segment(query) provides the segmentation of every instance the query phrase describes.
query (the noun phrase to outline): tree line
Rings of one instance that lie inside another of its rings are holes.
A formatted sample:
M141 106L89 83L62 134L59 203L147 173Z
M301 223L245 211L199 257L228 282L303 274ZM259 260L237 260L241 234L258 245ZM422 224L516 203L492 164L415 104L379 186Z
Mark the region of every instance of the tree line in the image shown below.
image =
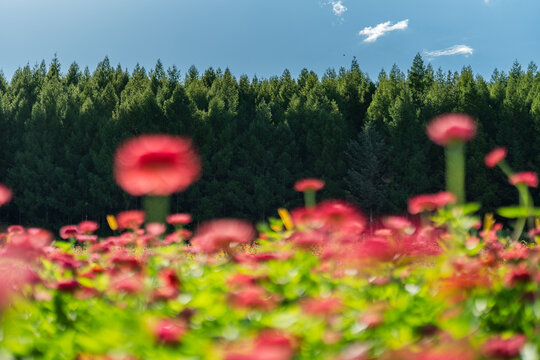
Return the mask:
M131 208L139 208L141 200L124 194L111 178L114 149L126 138L145 133L167 133L187 135L193 138L203 160L202 178L186 191L172 197L172 212L190 212L197 221L218 217L239 217L254 221L273 216L278 207L300 206L303 198L292 189L295 181L305 177L319 177L327 183L320 198L347 198L371 215L404 212L408 196L438 191L444 187L443 150L430 142L425 134L425 125L433 116L448 112L464 112L476 117L479 127L478 136L467 148L467 198L482 202L486 211L502 205L516 203L517 193L499 171L485 169L483 155L496 146L506 146L509 150L509 161L516 170L540 171L540 74L533 62L525 69L516 61L508 73L495 70L489 80L475 74L469 66L458 72L436 71L417 54L406 74L395 65L388 74L383 70L375 81L362 71L355 58L349 68L330 69L322 77L304 68L296 79L286 69L282 75L264 79L233 76L230 71L210 68L201 73L193 66L184 75L175 67L165 70L160 61L151 71L137 65L132 72L111 65L107 57L93 71L81 70L75 62L63 73L56 57L49 65L26 66L17 70L10 81L0 75L0 180L14 189L14 201L0 209L0 218L5 222L52 228L86 219L104 221L105 215Z

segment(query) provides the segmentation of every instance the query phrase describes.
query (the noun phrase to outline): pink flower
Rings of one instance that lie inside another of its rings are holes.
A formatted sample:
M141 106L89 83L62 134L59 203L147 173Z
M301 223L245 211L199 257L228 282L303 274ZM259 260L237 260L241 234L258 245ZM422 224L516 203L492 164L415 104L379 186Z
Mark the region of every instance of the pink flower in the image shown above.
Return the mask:
M516 335L510 338L504 339L499 336L488 339L483 345L482 350L483 355L489 358L495 358L510 359L515 357L519 355L521 347L524 345L527 339L524 335Z
M187 332L187 328L183 321L176 319L169 319L166 318L158 320L153 329L154 334L159 342L160 342L172 345L179 343L184 334Z
M153 236L157 236L161 235L166 232L166 228L165 224L157 222L154 222L146 224L146 231L149 235Z
M251 224L243 220L231 219L221 219L208 222L200 226L195 236L192 238L191 243L199 250L206 253L214 253L223 250L229 251L228 250L231 244L246 244L251 242L254 238L256 234Z
M77 226L79 230L81 233L90 234L97 230L99 227L99 225L94 221L90 221L86 220L88 221L83 221L78 224Z
M427 136L435 143L442 146L445 146L455 141L463 141L465 142L471 140L476 135L476 125L472 117L466 114L454 113L447 114L441 115L432 120L427 127Z
M441 192L434 194L426 194L418 195L409 199L408 204L408 209L409 213L413 214L418 214L424 211L433 211L448 204L454 204L457 200L455 195L449 192Z
M191 223L192 219L191 215L186 213L179 213L175 214L172 214L168 216L167 215L166 221L168 224L175 225L185 225Z
M139 228L144 223L145 217L145 212L138 210L131 210L127 211L124 211L118 214L117 217L118 228L121 230L124 229L130 229L135 230Z
M116 151L114 166L114 175L117 182L124 190L134 196L147 195L167 195L184 190L199 178L201 169L201 162L193 147L191 140L187 138L164 135L145 135L128 140Z
M0 184L0 206L10 202L12 198L12 192L8 187L1 183Z
M248 309L269 310L273 309L277 304L279 297L266 291L261 287L257 285L247 285L229 293L229 302L232 307Z
M77 226L75 225L67 225L60 228L60 236L62 239L66 239L73 238L79 233L79 230Z
M295 345L292 338L285 334L274 330L265 330L259 334L257 338L250 344L246 346L238 346L235 348L228 351L225 356L225 360L288 360L293 358L295 351Z
M324 187L325 183L324 181L318 179L312 178L307 178L298 181L295 183L294 188L295 190L300 192L311 191L316 191L320 190Z
M487 167L492 168L494 167L506 157L507 153L507 149L503 147L498 147L486 155L484 160Z
M538 187L538 177L536 173L534 172L528 171L526 172L522 172L514 174L509 177L509 180L510 184L514 185L521 184L526 184L527 186L535 188Z
M343 307L342 300L336 297L330 297L328 298L315 298L307 299L302 302L302 309L304 313L315 315L328 315L336 313L340 311Z

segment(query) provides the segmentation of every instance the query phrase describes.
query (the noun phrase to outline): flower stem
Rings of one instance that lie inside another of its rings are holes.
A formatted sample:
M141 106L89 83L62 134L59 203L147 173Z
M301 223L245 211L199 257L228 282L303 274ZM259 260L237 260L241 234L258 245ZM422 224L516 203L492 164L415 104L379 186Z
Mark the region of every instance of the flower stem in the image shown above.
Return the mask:
M463 204L465 201L465 166L464 147L464 143L456 141L445 147L446 163L446 186L448 191L457 196L457 204Z
M146 215L146 222L149 223L154 222L165 223L166 218L169 213L170 207L170 196L151 196L149 195L144 197L143 201L143 205Z
M534 204L528 188L525 184L517 184L516 187L519 193L519 201L520 207L524 207L529 209L529 214L531 214L534 207ZM527 218L521 218L517 219L514 226L514 230L512 236L512 240L519 241L527 220L529 221L529 227L534 228L534 221L532 215ZM498 165L506 176L509 177L514 174L509 165L505 161L501 161Z
M308 190L304 191L304 196L305 204L306 208L314 208L316 204L315 195L315 191L311 190Z

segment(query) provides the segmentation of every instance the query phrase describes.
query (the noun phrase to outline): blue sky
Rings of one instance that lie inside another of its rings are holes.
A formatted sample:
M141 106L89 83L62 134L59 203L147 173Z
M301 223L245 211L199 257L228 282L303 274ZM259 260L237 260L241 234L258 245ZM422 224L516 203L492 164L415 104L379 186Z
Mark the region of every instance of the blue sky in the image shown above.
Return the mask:
M458 70L470 64L475 72L489 78L495 67L508 72L516 58L525 68L531 60L540 65L540 0L150 0L0 0L0 68L8 79L18 67L28 64L32 66L44 59L48 64L56 53L65 72L73 61L92 70L107 55L113 65L119 64L130 71L137 63L152 69L159 58L166 68L175 64L184 75L190 65L195 65L201 71L211 66L231 69L232 74L265 77L280 75L287 67L295 77L305 67L320 74L329 68L348 67L355 55L362 70L375 79L382 68L389 70L395 62L406 73L416 53L421 53L426 61L445 70Z

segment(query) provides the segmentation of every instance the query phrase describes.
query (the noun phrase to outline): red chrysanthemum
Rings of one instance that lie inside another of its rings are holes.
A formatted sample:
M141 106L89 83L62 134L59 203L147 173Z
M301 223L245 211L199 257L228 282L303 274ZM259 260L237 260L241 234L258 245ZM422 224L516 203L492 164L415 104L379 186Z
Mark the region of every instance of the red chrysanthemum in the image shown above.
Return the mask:
M12 197L12 191L6 186L0 183L0 206L5 205L3 204L9 203Z
M324 187L325 183L324 181L319 179L313 178L308 178L300 180L299 180L295 183L294 188L295 190L300 192L311 191L316 191L320 190Z
M441 115L433 119L427 126L427 134L432 141L439 145L444 146L454 141L469 141L476 135L476 125L474 119L468 115L456 113L447 114Z
M426 194L418 195L409 199L408 203L408 207L409 213L413 214L417 214L426 211L432 211L444 206L448 204L453 204L457 201L456 197L453 193L447 192L441 192L434 194Z
M499 147L491 151L491 152L486 155L484 160L487 167L492 168L494 167L507 156L507 149L503 147Z
M201 169L201 161L194 148L190 139L166 135L144 135L137 138L131 139L124 143L117 151L115 156L114 175L117 183L127 192L134 196L147 195L168 195L185 189L199 178Z
M539 183L537 174L534 172L526 171L528 172L522 172L514 174L513 175L509 177L509 182L513 185L521 184L525 184L530 187L537 188Z

